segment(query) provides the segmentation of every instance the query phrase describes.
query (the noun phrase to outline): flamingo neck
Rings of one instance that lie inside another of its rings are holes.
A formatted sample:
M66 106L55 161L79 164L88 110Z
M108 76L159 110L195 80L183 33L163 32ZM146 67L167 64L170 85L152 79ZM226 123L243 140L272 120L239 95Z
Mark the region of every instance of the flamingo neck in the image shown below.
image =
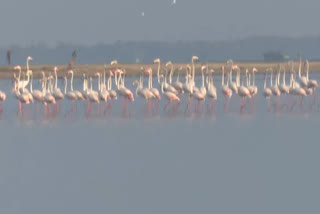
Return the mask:
M66 95L67 91L67 78L65 78L65 83L64 92Z
M249 81L248 76L248 72L246 70L246 85L249 86L249 84L248 79Z
M57 89L57 85L58 79L57 78L57 74L56 70L54 71L55 75L55 89Z
M18 84L20 82L21 74L21 68L19 68L18 80Z
M299 78L301 78L301 58L300 56L299 69Z
M265 73L264 88L265 90L266 87L267 75L267 73Z
M152 70L150 70L149 77L149 85L150 83L149 88L153 88L153 84L152 79L153 75L152 74Z
M120 88L120 84L121 74L119 74L119 76L117 80L117 84L118 90Z
M111 76L111 74L108 79L108 90L112 89L111 88L112 81Z
M222 66L222 82L221 84L223 87L224 83L224 68Z
M172 83L172 79L173 71L174 69L172 64L171 66L171 70L169 76L169 83L171 84Z
M26 62L27 70L28 72L29 70L29 60L28 58Z
M31 94L33 91L32 82L33 84L33 75L31 76L30 89Z
M177 77L176 82L179 82L179 79L181 70L179 70L178 73Z
M307 81L309 81L309 65L308 61L306 61L307 65L306 64L307 68L306 75Z
M161 86L161 92L164 93L164 81L162 81Z
M101 91L101 84L100 79L100 75L98 75L98 90Z
M106 88L106 70L104 70L104 78L103 83L105 90Z
M202 72L202 87L204 87L204 79L205 81L203 70Z
M83 91L85 91L85 82L86 80L84 75L83 84Z
M157 74L158 82L160 85L160 66L161 66L159 61L158 65Z
M73 71L71 74L70 86L70 90L73 91Z

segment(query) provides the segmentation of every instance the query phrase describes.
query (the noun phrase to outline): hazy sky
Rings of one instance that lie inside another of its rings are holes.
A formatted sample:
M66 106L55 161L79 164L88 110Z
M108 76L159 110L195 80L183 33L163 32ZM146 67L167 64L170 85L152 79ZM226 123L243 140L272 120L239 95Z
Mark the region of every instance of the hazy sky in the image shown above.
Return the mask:
M293 36L320 35L320 29L317 25L320 15L318 11L320 2L316 0L270 0L266 1L254 0L178 0L176 5L171 5L171 0L60 0L6 0L1 1L0 14L1 35L0 46L5 46L13 44L20 44L27 45L42 42L53 44L60 41L87 44L95 44L99 42L110 43L119 40L141 40L145 39L174 41L179 40L202 40L233 39L256 35L270 35ZM144 17L140 16L141 12L145 13Z

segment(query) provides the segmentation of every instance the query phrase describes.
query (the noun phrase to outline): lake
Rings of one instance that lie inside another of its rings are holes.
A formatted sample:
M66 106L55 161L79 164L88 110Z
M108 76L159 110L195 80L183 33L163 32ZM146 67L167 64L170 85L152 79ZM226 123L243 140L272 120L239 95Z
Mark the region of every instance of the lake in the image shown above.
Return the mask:
M319 205L320 175L317 169L320 158L319 154L320 146L317 133L320 116L317 105L310 111L307 103L312 103L313 97L309 97L302 106L297 105L292 112L285 107L281 112L268 111L268 104L262 95L263 75L257 77L259 92L252 111L247 106L244 112L240 112L239 98L234 94L227 112L224 111L224 100L221 94L219 76L215 81L218 91L218 99L215 113L191 114L184 115L185 101L180 104L179 111L173 114L163 112L165 101L161 101L160 114L146 115L142 111L144 102L136 96L132 108L132 116L122 118L119 98L116 102L111 115L97 115L95 108L89 117L84 116L83 104L77 103L77 112L64 118L64 113L71 107L67 101L62 104L60 117L45 119L36 115L36 105L26 107L24 116L17 116L17 101L9 93L13 82L1 79L0 88L7 93L7 100L0 124L1 141L0 146L0 207L1 213L51 214L62 213L137 213L141 214L158 213L242 213L246 214L251 213L316 213L320 211ZM81 79L75 79L75 88L81 89ZM313 73L312 78L320 79L320 75ZM125 81L131 86L132 78ZM34 88L39 88L39 84L35 81Z

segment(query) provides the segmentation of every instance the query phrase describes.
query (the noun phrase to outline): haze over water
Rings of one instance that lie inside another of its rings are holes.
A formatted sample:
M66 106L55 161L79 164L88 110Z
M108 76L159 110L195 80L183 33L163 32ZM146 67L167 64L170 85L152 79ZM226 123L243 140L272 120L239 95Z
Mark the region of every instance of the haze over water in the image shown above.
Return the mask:
M300 112L299 107L292 113L286 112L278 114L267 111L267 103L261 95L262 76L257 76L259 91L256 112L240 114L238 99L233 95L229 113L223 113L223 98L218 87L218 100L216 116L186 117L182 113L174 117L170 117L161 112L161 117L145 117L141 116L142 102L137 96L133 105L132 118L121 118L121 111L115 109L112 116L100 118L94 116L87 120L81 113L82 105L78 105L79 111L76 119L61 119L50 121L21 120L16 116L17 102L9 93L3 117L0 123L1 136L0 151L0 206L1 213L49 213L142 213L239 213L314 213L318 212L319 190L318 181L320 177L317 167L320 159L318 154L319 148L317 131L319 116L318 110L311 112ZM12 82L1 80L1 88L9 92ZM75 80L75 88L81 88L81 80ZM67 110L69 103L63 102L63 111ZM219 86L221 80L217 77L215 84ZM185 106L182 104L179 110L183 112ZM114 107L121 107L118 100ZM133 79L127 78L128 85ZM311 76L319 80L319 75Z

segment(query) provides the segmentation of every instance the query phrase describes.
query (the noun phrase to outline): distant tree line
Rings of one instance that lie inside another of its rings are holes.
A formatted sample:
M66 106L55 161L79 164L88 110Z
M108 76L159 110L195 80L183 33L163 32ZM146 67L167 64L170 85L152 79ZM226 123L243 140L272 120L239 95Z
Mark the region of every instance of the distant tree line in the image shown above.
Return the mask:
M44 64L68 64L71 60L76 63L87 64L107 63L114 59L118 59L119 63L134 63L138 62L145 63L150 63L156 58L160 57L163 61L184 62L189 62L192 55L199 55L201 62L212 61L225 61L231 58L236 61L258 61L269 60L273 57L278 58L284 57L289 57L294 60L299 52L303 58L307 58L311 60L316 60L320 59L320 37L315 37L296 39L277 37L252 37L246 39L230 41L219 41L215 42L205 41L182 41L172 42L150 41L119 41L112 44L99 44L92 46L76 45L61 43L54 48L50 48L45 45L41 44L29 47L21 47L17 46L7 47L0 49L0 53L4 55L0 59L0 65L8 64L6 53L10 48L10 64L24 64L27 56L30 55L35 59L33 63Z

